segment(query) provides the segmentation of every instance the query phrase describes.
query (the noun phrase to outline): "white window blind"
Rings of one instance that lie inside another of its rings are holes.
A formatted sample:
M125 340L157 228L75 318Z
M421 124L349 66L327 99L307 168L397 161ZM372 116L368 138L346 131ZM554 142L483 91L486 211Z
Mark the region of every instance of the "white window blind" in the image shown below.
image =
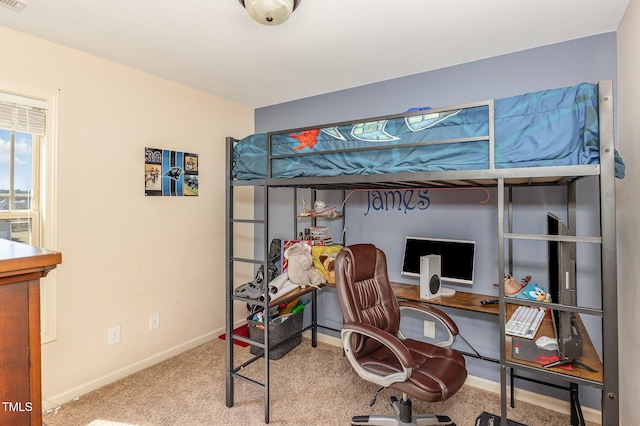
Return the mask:
M47 102L42 100L21 96L3 92L0 92L0 128L15 131L44 136L46 131L46 120Z

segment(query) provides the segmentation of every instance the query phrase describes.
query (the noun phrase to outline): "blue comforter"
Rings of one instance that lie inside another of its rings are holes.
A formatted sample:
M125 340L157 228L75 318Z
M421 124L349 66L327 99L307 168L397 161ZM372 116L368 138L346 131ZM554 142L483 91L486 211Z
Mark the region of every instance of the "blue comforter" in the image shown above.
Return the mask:
M433 113L428 110L404 117L308 130L286 134L271 134L271 155L288 155L272 160L272 178L285 178L309 176L321 177L326 176L479 169L489 169L488 118L488 105ZM597 84L582 83L571 87L541 91L494 101L495 127L495 168L510 168L590 164L599 163L598 112ZM233 175L234 179L250 179L265 178L267 171L266 159L268 138L266 134L255 134L241 140L235 145ZM403 147L398 145L419 142L442 141L476 137L477 141ZM616 177L624 178L624 164L616 152ZM372 147L376 150L322 153L328 151ZM299 157L298 153L314 153Z

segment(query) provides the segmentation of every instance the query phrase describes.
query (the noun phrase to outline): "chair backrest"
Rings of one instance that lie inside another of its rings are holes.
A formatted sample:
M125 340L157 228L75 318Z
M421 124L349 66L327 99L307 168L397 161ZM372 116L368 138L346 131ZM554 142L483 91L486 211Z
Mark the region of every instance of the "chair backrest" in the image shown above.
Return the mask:
M386 259L384 252L371 244L357 244L343 248L337 256L335 262L335 272L336 286L343 316L345 323L353 322L367 324L386 331L395 336L399 332L400 320L400 311L399 306L388 279ZM381 344L374 340L360 335L354 335L352 343L354 354L357 358L379 348Z

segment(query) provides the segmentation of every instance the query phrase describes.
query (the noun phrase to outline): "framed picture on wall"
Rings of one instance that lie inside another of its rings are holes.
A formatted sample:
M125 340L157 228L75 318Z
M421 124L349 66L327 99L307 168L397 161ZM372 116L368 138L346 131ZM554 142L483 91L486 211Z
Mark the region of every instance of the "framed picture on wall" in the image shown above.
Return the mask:
M198 155L193 153L187 153L156 148L145 147L145 196L198 196Z

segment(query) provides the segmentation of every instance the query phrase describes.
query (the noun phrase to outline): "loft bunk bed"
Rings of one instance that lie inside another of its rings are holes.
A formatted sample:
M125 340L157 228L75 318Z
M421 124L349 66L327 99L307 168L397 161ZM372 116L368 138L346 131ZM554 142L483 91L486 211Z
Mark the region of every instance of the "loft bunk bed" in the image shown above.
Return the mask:
M497 276L501 279L505 270L505 245L516 239L546 240L548 236L514 234L504 214L511 188L533 186L563 186L567 188L569 222L575 221L575 184L584 177L596 176L599 185L601 236L590 238L568 236L559 238L572 242L595 242L601 245L602 309L595 309L553 304L553 308L602 317L603 365L602 380L560 377L574 384L585 384L602 390L602 418L608 424L618 424L617 292L615 206L615 178L624 178L624 165L614 147L613 89L611 81L602 81L596 84L584 83L569 87L529 93L513 97L439 108L426 109L364 120L252 135L240 140L227 138L227 263L226 278L227 312L227 406L233 406L233 379L244 379L239 371L247 365L234 366L232 340L238 336L233 333L234 301L248 301L234 295L234 263L252 263L267 266L267 261L237 258L233 253L234 223L263 224L264 254L269 240L269 188L284 187L317 190L498 187L498 231ZM251 186L263 188L263 219L235 218L233 209L234 187ZM267 324L264 341L265 383L253 383L265 389L265 422L269 423L269 328ZM507 360L505 337L500 342L500 367L522 368L541 374L558 375L551 371L526 366ZM506 368L501 368L501 416L507 418L507 387ZM504 286L500 286L500 332L503 337L507 303L520 303L513 300L505 301ZM263 301L263 309L268 309L269 301ZM316 327L314 314L311 327Z

